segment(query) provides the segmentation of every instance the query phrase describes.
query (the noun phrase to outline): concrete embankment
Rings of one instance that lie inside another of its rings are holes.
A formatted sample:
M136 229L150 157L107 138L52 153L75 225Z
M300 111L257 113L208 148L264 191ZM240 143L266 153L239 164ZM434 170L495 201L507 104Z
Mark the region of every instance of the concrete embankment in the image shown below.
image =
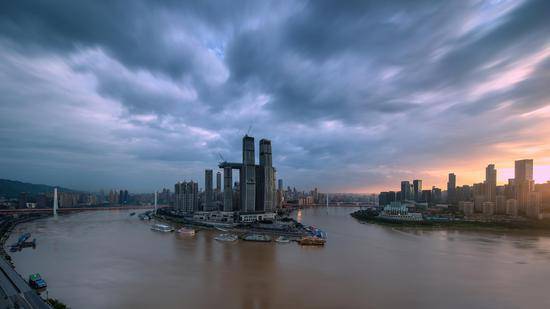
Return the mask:
M18 224L41 218L48 217L45 215L35 215L25 215L16 217L12 216L4 216L0 218L0 243L1 247L0 252L1 256L0 261L0 308L51 308L27 283L15 270L10 257L5 250L5 243L14 227Z

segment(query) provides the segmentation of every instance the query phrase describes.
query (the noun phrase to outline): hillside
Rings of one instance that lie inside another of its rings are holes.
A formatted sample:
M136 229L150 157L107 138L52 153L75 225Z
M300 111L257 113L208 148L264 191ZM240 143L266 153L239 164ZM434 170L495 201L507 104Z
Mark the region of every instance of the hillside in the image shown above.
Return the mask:
M24 183L24 182L10 180L4 179L0 179L0 196L8 198L18 198L21 191L22 192L26 192L30 196L35 196L39 194L44 193L53 192L54 187L52 186L41 184ZM58 187L58 190L69 192L77 192L74 190L68 189L66 188Z

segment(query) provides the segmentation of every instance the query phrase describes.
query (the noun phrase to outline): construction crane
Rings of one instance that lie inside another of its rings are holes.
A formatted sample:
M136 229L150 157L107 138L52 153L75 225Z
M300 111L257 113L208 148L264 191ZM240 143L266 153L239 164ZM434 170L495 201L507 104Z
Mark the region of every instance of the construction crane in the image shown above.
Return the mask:
M221 160L221 162L219 163L227 162L224 158L221 153L218 153L218 155Z

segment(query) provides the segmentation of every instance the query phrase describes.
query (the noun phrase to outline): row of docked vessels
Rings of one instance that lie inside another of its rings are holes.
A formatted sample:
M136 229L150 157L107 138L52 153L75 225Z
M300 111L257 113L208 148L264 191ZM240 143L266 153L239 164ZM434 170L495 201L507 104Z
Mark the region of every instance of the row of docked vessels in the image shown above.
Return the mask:
M172 232L176 230L172 227L168 225L164 224L155 224L151 226L151 230L162 232ZM177 234L183 235L194 236L197 232L193 229L183 227L177 230Z
M312 235L303 237L296 241L301 245L306 246L321 246L325 244L326 240L326 233L314 227L308 227L307 230ZM250 233L241 237L242 241L263 242L270 242L273 240L271 236L263 234L258 234ZM223 233L214 237L215 240L222 242L234 242L240 239L238 235L230 233ZM174 232L175 230L172 226L165 224L158 223L151 226L151 230L162 232ZM183 227L177 230L177 234L184 235L194 236L197 232L193 229ZM288 237L280 236L274 239L276 243L290 243L291 240Z

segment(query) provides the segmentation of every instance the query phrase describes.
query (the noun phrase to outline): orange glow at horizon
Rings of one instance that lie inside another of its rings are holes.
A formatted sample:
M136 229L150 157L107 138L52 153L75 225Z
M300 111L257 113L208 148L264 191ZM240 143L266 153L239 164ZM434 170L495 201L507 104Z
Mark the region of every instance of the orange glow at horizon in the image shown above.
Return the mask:
M423 190L430 189L435 186L443 190L447 190L447 181L448 173L453 172L457 178L457 186L468 185L472 185L475 183L482 183L485 179L485 167L478 167L477 170L473 169L456 169L452 171L446 171L442 170L438 171L431 171L413 179L422 179ZM396 181L390 185L386 186L383 185L371 186L367 188L358 188L341 192L358 193L356 194L377 193L384 191L400 191L400 180L408 180L412 183L412 179L408 179L404 178ZM550 164L546 165L536 165L536 159L533 171L533 177L536 184L541 184L550 181ZM499 164L495 164L495 168L497 169L497 185L503 185L508 183L508 179L514 178L514 166L504 166L499 168Z

